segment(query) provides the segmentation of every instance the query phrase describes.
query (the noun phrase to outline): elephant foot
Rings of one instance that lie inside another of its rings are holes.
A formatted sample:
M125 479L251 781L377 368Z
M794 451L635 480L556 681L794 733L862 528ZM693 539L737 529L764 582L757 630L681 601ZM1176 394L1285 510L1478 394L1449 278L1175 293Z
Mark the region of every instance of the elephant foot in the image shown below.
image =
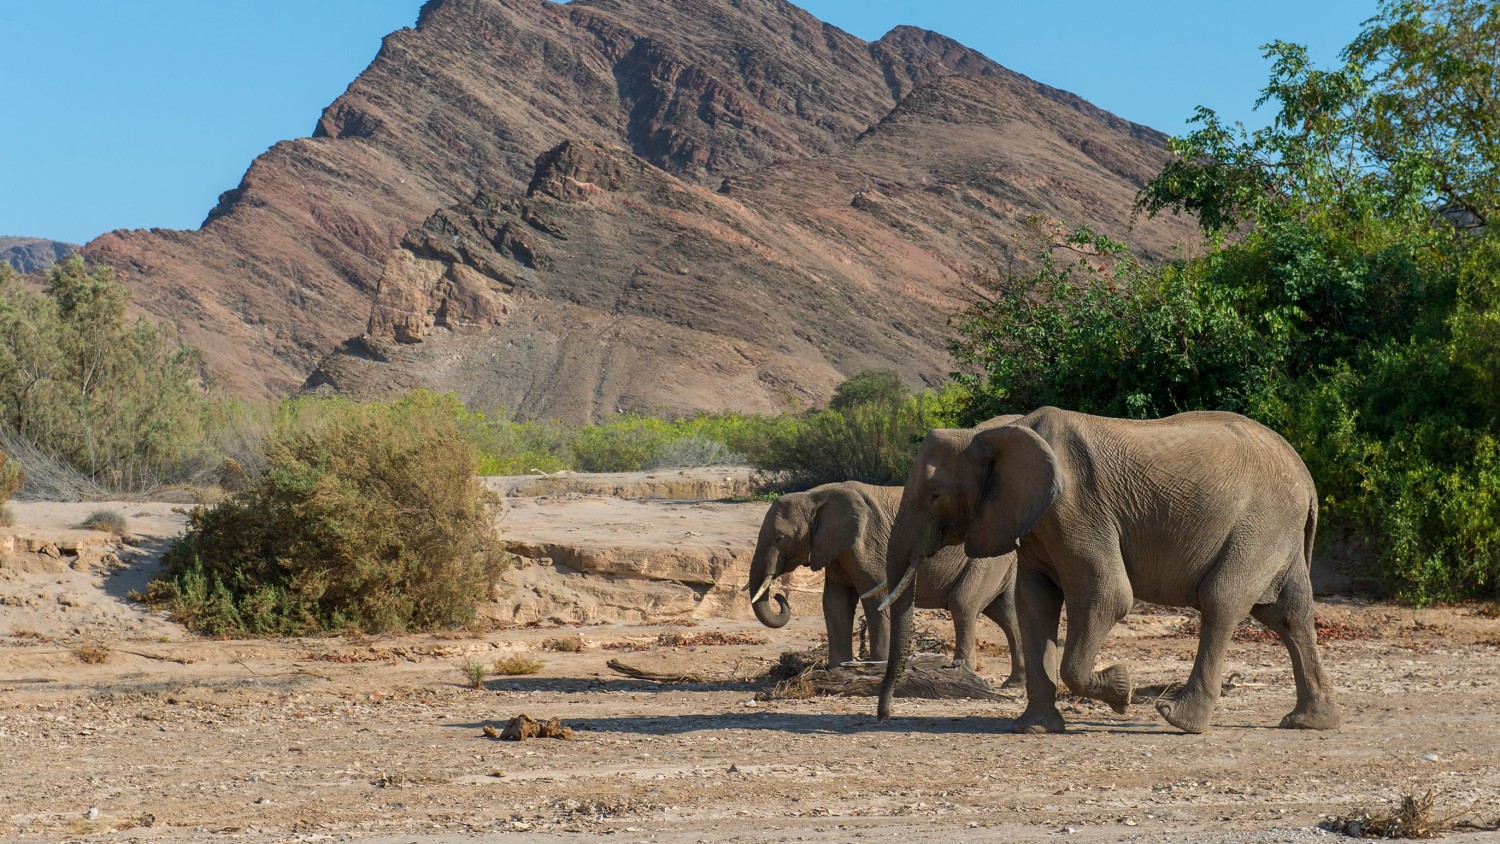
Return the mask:
M1094 680L1094 698L1109 705L1116 714L1124 714L1132 698L1133 688L1128 667L1121 665L1114 665L1096 673Z
M975 663L969 660L961 660L955 659L944 668L955 670L965 669L971 672L977 672L977 667Z
M1281 720L1280 727L1289 729L1336 730L1341 724L1341 715L1337 706L1330 701L1316 701L1303 706L1299 706Z
M1205 732L1210 727L1210 719L1216 705L1216 700L1206 695L1181 692L1168 699L1158 702L1156 706L1157 710L1167 722L1187 733L1196 734Z
M1066 731L1065 723L1060 713L1055 706L1043 707L1036 707L1028 706L1021 716L1015 721L1012 729L1014 733L1027 734L1062 733Z
M1025 686L1025 679L1024 674L1016 673L1009 676L1001 685L1001 689L1022 688Z

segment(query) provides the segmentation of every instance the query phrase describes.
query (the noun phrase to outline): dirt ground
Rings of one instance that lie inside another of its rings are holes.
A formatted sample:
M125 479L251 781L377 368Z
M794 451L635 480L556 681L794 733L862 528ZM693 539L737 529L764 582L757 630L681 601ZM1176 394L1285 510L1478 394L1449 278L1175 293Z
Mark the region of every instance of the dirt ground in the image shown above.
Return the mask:
M194 637L131 604L125 584L141 580L158 537L142 536L118 565L90 571L0 571L0 839L23 841L465 842L479 840L550 841L1130 841L1296 842L1340 839L1315 827L1328 816L1380 809L1403 792L1437 792L1439 811L1482 826L1500 820L1500 623L1474 608L1412 609L1334 599L1320 605L1325 659L1339 690L1346 725L1335 733L1301 733L1274 728L1294 700L1285 649L1250 632L1229 653L1232 681L1209 733L1188 737L1168 727L1149 704L1152 688L1185 678L1195 644L1187 614L1134 614L1114 632L1102 659L1129 662L1145 695L1123 717L1088 702L1064 702L1069 734L1019 737L1007 731L1023 702L1018 692L1001 702L899 700L895 719L876 724L870 698L756 701L764 682L667 685L627 679L605 665L612 658L677 665L701 672L752 677L785 650L814 646L823 631L813 603L799 595L794 623L777 632L740 620L481 629L438 635L222 642ZM521 713L563 719L574 739L496 742L481 733ZM517 653L543 660L541 673L518 677L487 676L481 689L466 688L458 666ZM143 506L139 523L168 533L181 518L166 505ZM747 636L759 644L662 645L714 631ZM587 646L578 654L545 649L546 641L577 634ZM988 655L980 673L998 680L1007 666L1001 649ZM1480 842L1500 834L1468 829L1446 840ZM929 613L924 623L951 636L944 618Z

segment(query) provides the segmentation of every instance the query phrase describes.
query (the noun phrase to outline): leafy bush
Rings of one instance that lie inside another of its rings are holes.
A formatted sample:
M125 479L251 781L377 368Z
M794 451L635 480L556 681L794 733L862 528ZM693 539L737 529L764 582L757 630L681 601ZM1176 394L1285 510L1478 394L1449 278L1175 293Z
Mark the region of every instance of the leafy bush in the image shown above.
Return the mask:
M718 440L698 434L690 434L671 441L665 445L657 456L646 465L646 469L686 468L697 467L743 465L747 458L730 450L728 446Z
M27 290L8 266L0 267L0 426L36 447L39 453L72 466L94 484L116 491L141 492L163 483L190 479L207 465L206 423L215 403L205 386L197 352L180 344L166 327L126 316L128 294L108 267L88 267L80 257L73 256L49 269L42 295Z
M890 404L898 402L910 393L894 370L886 369L867 369L841 383L836 389L830 403L830 409L843 410L860 404Z
M881 485L903 485L919 444L929 429L957 424L958 409L964 407L967 394L961 389L950 388L943 393L925 393L893 401L851 405L841 410L813 411L798 419L790 437L757 458L757 468L785 474L783 486L789 489L806 488L827 482L852 480Z
M333 403L308 427L287 426L273 432L266 447L267 472L218 504L193 510L187 531L165 555L166 573L151 585L149 599L192 628L215 635L292 635L346 629L371 631L428 629L467 622L507 562L493 527L494 496L476 483L476 450L455 421L455 400L426 393L416 393L389 404Z

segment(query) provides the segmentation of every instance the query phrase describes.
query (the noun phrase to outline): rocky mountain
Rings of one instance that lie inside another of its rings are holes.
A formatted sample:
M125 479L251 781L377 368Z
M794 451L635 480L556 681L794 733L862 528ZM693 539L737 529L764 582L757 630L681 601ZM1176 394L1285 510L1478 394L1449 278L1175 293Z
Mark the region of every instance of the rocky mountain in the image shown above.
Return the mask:
M27 273L44 270L63 258L79 249L79 245L38 238L0 236L0 263L6 263L18 272Z
M481 404L503 404L524 414L582 418L617 409L766 409L825 401L834 383L866 366L891 366L928 382L947 369L941 336L945 317L969 300L959 269L1011 254L1014 234L1031 215L1096 226L1157 254L1191 230L1170 220L1128 224L1132 195L1163 159L1162 137L1016 74L940 35L904 27L866 43L779 0L429 0L414 27L388 35L377 58L324 113L311 137L279 143L253 163L238 187L224 194L199 231L121 231L94 240L85 254L121 268L143 309L174 321L231 388L244 395L282 395L305 383L370 396L421 385L455 390Z

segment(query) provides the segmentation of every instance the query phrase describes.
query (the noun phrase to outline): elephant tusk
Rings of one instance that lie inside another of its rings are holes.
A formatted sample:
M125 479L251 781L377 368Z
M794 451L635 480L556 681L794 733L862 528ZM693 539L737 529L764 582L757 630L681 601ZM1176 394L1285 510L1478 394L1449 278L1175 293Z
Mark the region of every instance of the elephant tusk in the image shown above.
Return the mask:
M764 596L771 586L775 576L771 575L766 577L762 582L760 586L752 596L750 600L752 604L756 603Z
M860 597L861 601L869 600L876 596L884 593L887 589L888 581L883 581L870 590L864 593Z
M889 608L892 603L903 594L910 585L911 581L916 573L916 565L910 565L906 573L896 586L884 600L878 608L878 610L883 611Z

